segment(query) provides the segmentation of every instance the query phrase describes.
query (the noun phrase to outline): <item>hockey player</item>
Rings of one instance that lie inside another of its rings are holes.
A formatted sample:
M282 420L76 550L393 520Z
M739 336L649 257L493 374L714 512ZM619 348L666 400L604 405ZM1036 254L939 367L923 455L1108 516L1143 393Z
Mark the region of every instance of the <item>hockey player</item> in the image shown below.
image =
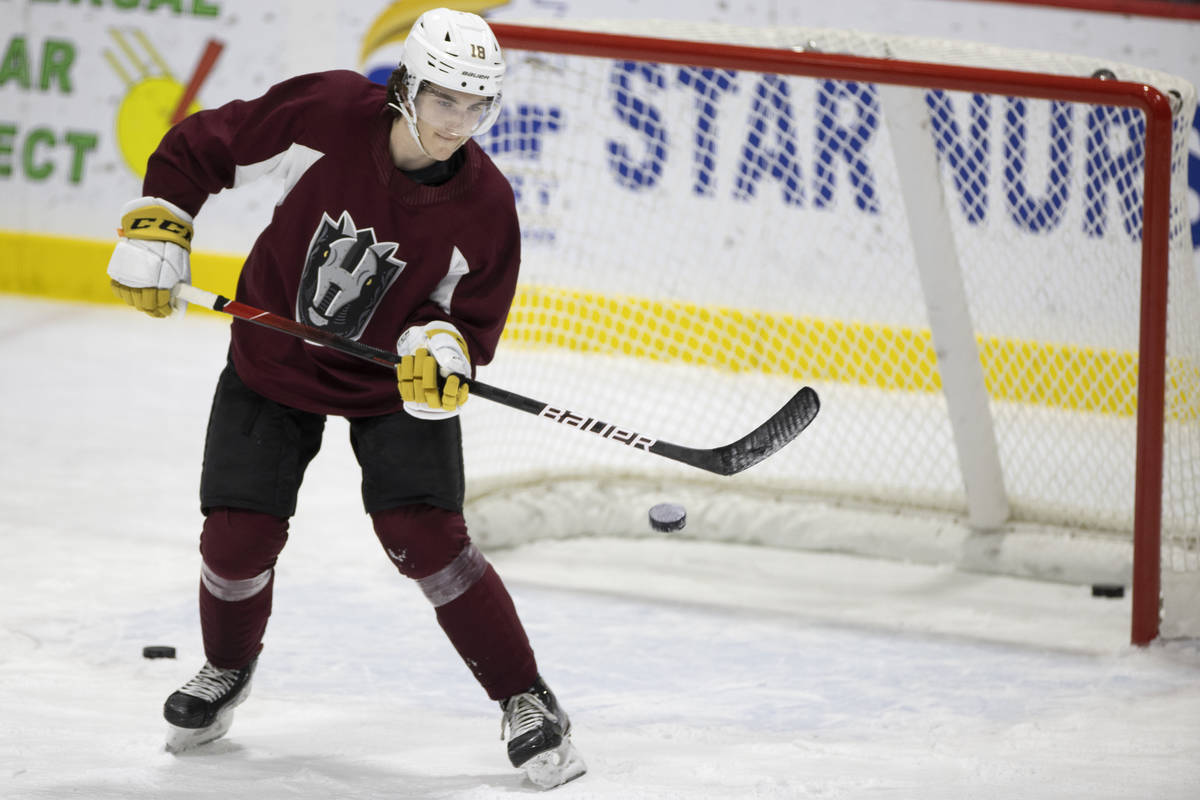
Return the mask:
M411 29L400 64L384 88L348 70L311 74L280 82L258 98L196 113L172 128L149 159L142 196L122 208L122 233L107 268L115 293L155 318L172 314L170 288L190 279L189 256L194 219L209 195L270 172L282 178L282 198L246 259L238 282L237 299L377 347L395 347L402 358L396 373L237 320L232 325L229 360L215 388L201 473L200 614L206 662L197 675L165 700L169 750L177 751L215 740L230 728L233 710L249 693L271 607L275 560L284 546L305 469L319 448L327 414L348 418L352 449L362 469L362 500L384 551L401 574L415 580L434 607L438 623L488 695L501 704L509 759L545 789L586 771L569 738L570 722L541 676L521 622L502 580L468 536L462 513L464 486L459 410L469 397L469 385L457 379L492 359L516 286L521 241L511 187L470 135L491 127L499 111L504 62L491 28L477 15L438 8L422 14Z

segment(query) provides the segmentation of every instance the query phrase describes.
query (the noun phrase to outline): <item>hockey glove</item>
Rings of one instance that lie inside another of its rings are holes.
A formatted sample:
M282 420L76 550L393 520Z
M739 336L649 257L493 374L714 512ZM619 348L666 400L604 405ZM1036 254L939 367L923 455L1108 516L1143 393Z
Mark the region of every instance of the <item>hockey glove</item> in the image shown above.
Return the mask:
M121 235L110 259L107 272L115 295L129 305L154 317L167 317L173 312L169 290L178 283L190 281L190 246L193 233L193 217L167 200L153 197L143 197L126 204L122 209Z
M425 419L445 419L456 415L469 396L469 386L457 376L470 374L470 362L467 356L467 344L459 332L451 323L433 322L406 330L397 341L397 353L402 357L397 369L399 390L404 402L404 409L412 416Z

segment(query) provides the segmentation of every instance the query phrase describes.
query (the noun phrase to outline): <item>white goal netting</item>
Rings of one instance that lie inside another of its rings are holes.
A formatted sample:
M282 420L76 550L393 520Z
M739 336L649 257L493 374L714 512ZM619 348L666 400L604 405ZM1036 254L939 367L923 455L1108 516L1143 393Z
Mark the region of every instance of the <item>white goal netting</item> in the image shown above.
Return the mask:
M814 385L824 401L821 415L795 443L742 475L722 479L502 408L474 408L465 418L475 534L507 542L529 536L606 532L643 522L647 501L673 494L696 502L690 530L699 535L922 558L924 552L976 567L1076 580L1128 582L1137 464L1138 351L1144 324L1141 303L1146 119L1134 108L962 90L918 89L924 131L936 157L935 201L906 209L899 175L910 156L889 128L887 93L879 84L832 77L797 77L707 65L700 47L694 64L509 49L504 115L480 141L511 179L525 236L522 283L497 361L479 374L489 382L672 442L703 447L731 442L765 419L802 384ZM1164 91L1177 109L1170 194L1170 257L1162 506L1163 584L1193 588L1200 573L1200 303L1186 218L1186 135L1196 91L1183 80L1119 63L953 42L819 30L597 22L598 31L1084 77L1101 71ZM986 397L976 412L948 405L942 377L962 355L931 333L931 309L950 300L922 282L910 222L943 205ZM971 516L965 487L973 481L954 427L987 432L998 464L1007 517L988 537L957 523ZM831 522L834 507L889 513L894 534ZM1022 531L1040 532L1027 549L1012 550Z

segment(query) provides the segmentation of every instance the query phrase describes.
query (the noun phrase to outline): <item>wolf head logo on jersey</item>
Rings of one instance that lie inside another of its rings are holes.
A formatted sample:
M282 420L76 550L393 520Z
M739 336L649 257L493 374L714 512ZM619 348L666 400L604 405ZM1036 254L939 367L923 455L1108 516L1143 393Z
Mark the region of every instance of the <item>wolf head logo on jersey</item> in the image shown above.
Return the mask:
M392 242L376 242L373 228L358 230L348 212L343 211L336 223L328 214L324 214L310 244L297 296L296 318L300 322L327 330L352 339L358 338L372 317L382 298L407 263L391 258L399 244Z

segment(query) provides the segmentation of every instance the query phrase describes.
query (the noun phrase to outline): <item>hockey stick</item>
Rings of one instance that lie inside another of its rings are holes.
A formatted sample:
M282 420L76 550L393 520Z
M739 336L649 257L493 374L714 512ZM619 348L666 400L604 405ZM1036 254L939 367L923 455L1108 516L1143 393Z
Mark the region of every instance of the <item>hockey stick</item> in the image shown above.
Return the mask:
M721 475L733 475L753 466L779 450L807 427L817 415L820 405L816 391L804 386L778 411L749 434L730 444L710 449L692 448L663 441L472 379L458 376L470 385L470 394L641 450ZM355 341L181 282L172 291L172 296L243 320L394 369L400 360L400 355Z

